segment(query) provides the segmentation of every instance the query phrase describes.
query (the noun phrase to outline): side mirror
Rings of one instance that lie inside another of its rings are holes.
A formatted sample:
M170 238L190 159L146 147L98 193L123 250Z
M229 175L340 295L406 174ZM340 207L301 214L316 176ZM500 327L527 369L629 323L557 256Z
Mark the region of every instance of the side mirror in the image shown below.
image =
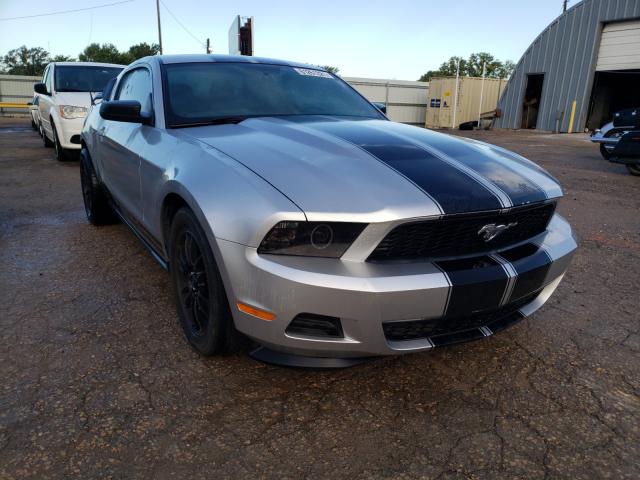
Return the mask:
M151 123L152 119L151 115L141 112L141 105L139 101L125 100L113 100L115 101L103 102L100 105L100 115L103 119L122 122L139 123L144 125L148 125Z
M386 104L381 102L372 102L373 107L374 106L384 114L386 115L387 111Z
M43 83L35 83L34 86L34 92L38 93L39 94L50 95L45 84Z

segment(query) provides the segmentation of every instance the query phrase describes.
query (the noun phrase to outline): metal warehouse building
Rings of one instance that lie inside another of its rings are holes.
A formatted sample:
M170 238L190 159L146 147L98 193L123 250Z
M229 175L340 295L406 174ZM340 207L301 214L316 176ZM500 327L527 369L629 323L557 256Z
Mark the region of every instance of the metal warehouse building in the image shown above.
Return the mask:
M535 128L546 131L579 132L586 128L595 129L610 120L614 111L640 105L640 0L584 0L568 10L551 23L533 42L519 61L498 104L503 115L494 122L495 128Z

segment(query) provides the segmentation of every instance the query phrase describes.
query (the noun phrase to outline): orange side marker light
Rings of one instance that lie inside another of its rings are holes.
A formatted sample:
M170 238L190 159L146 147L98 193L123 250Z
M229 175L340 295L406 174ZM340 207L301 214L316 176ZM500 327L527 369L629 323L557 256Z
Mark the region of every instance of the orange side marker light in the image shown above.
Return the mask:
M237 306L238 310L266 321L271 321L276 318L275 314L270 312L259 309L239 302L238 301Z

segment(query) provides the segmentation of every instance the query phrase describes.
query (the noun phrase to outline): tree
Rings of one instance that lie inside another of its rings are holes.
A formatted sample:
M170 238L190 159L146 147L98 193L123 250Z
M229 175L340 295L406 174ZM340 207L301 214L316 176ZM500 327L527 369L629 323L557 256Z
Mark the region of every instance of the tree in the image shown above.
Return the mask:
M417 81L423 82L427 82L431 79L429 78L440 75L439 71L437 70L429 70L420 77Z
M515 64L509 60L503 62L497 59L492 55L486 52L479 52L470 54L468 59L454 56L442 64L438 70L431 70L427 72L420 77L419 81L427 81L434 76L456 76L457 64L459 61L459 74L462 76L481 77L483 70L483 63L485 66L485 75L489 78L505 78L509 76L515 67Z
M74 62L77 60L76 59L70 56L64 55L56 55L50 59L50 61L55 62Z
M505 78L511 75L516 66L514 62L510 60L507 60L503 62L502 66L498 67L496 70L497 78Z
M126 64L130 63L129 58L127 53L123 53L118 50L116 46L110 43L106 43L101 45L97 43L89 44L78 57L80 61L91 62L98 62L122 64Z
M19 75L30 75L37 76L42 75L44 69L49 62L62 62L77 61L73 57L61 54L50 57L49 52L40 47L29 48L24 45L10 51L0 59L0 73ZM143 42L132 46L125 52L120 52L115 45L108 43L103 44L93 43L87 46L78 56L78 61L87 61L124 64L128 64L142 57L159 54L159 45L154 43L150 44Z
M21 47L11 50L2 58L2 62L5 66L6 72L10 74L19 75L26 75L35 76L42 75L45 67L49 60L49 53L41 47L29 48L24 45Z
M109 43L103 44L93 43L86 47L83 52L79 54L79 61L88 61L123 64L126 65L140 58L147 56L155 55L159 53L159 45L154 43L150 44L143 42L132 46L125 52L120 52L115 45Z
M136 60L147 56L151 56L159 54L159 44L153 43L150 45L145 42L141 43L137 44L130 47L127 53L130 59L129 63Z

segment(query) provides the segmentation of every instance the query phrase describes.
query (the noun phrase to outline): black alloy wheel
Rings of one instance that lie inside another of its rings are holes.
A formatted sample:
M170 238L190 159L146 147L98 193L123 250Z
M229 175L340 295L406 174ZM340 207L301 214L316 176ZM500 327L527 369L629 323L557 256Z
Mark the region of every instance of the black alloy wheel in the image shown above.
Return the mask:
M222 279L206 236L192 211L184 206L173 217L169 239L170 267L171 281L177 306L178 314L185 336L195 350L206 356L232 352L238 345L239 335L235 329Z
M190 336L198 338L203 336L206 332L209 324L210 300L206 269L204 263L204 258L196 241L190 231L184 230L177 240L177 266L178 298L182 307L188 313L186 323Z

